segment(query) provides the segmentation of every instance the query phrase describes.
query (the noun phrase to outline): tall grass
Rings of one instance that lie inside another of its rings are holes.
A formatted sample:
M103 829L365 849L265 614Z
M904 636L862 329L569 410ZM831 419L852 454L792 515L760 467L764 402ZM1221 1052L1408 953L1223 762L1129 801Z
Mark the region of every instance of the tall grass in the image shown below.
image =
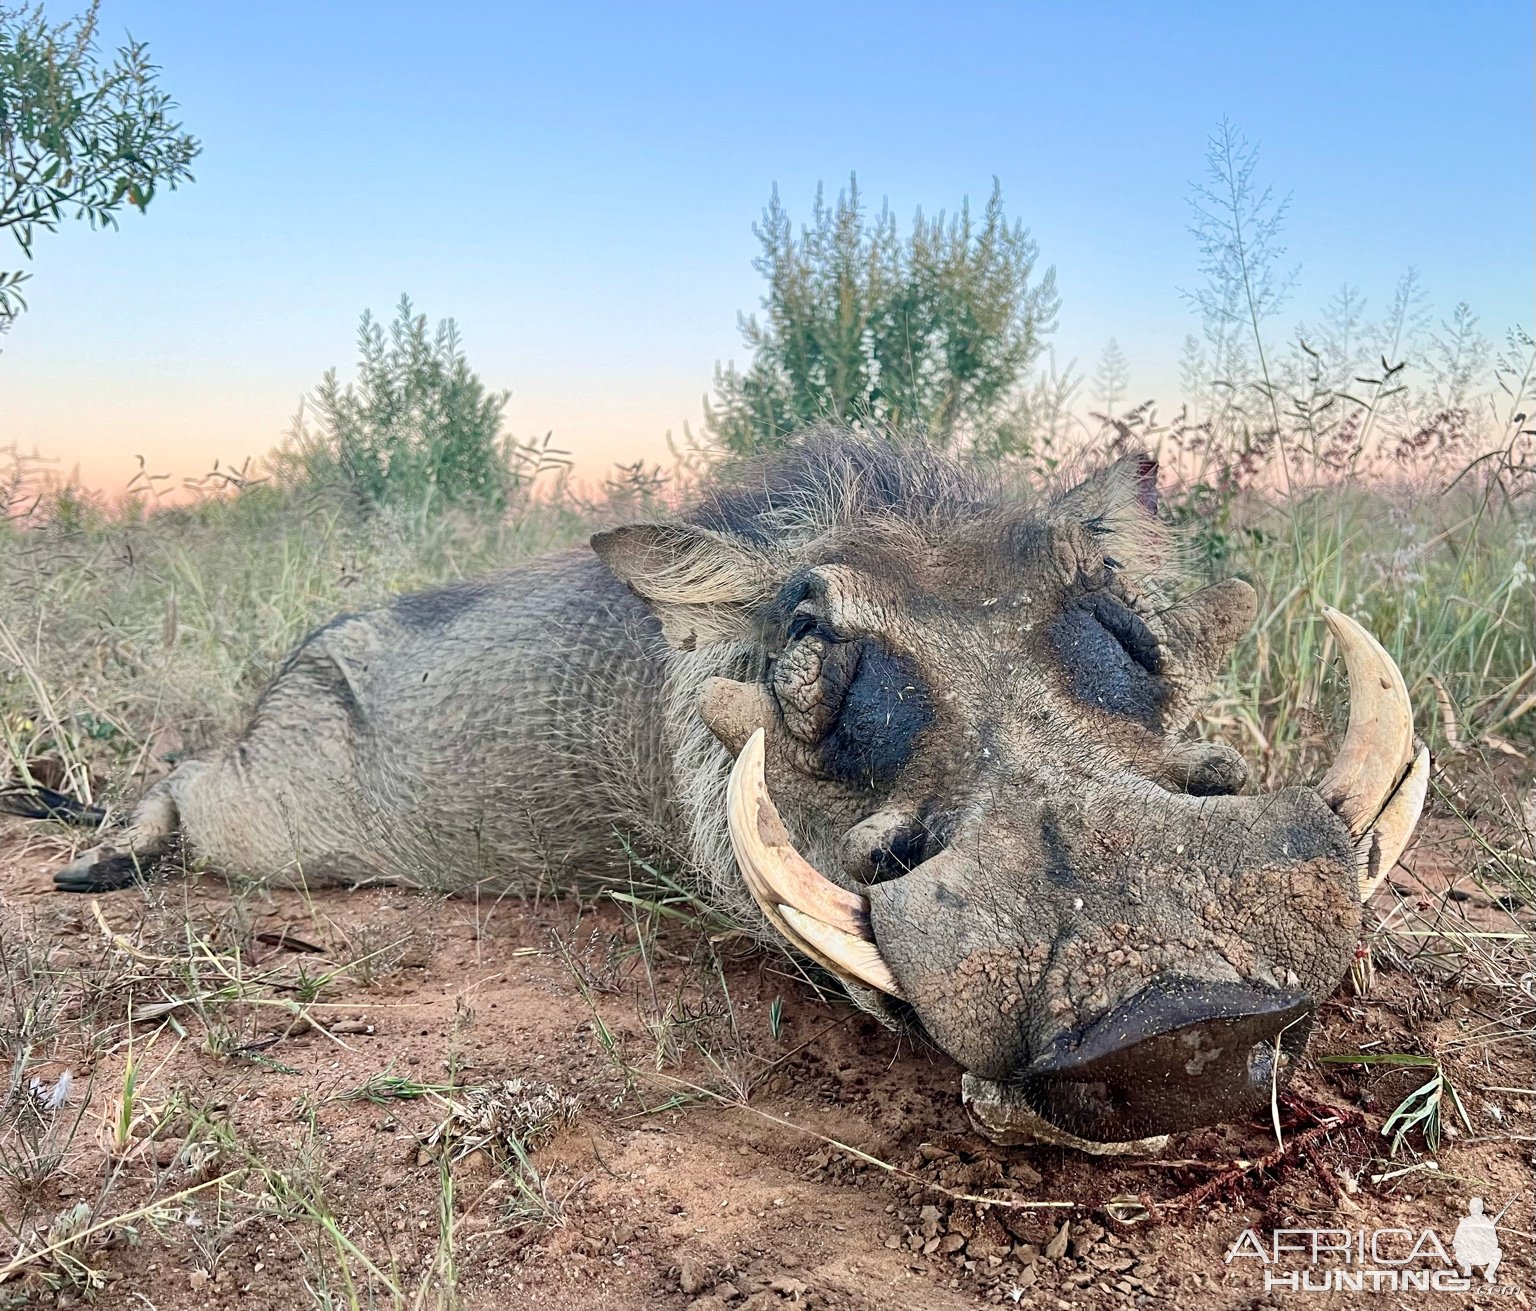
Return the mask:
M347 499L272 479L160 508L143 495L110 505L67 488L17 498L18 515L0 533L0 746L14 768L49 756L59 760L66 788L89 798L103 778L110 794L135 790L158 756L201 750L229 736L288 650L311 628L335 613L362 609L394 593L493 570L585 537L595 521L638 512L632 486L602 502L578 499L560 482L524 496L503 515L456 511L432 500L363 512ZM1157 451L1170 473L1169 512L1182 524L1200 572L1248 578L1262 597L1259 622L1234 655L1209 728L1234 735L1271 782L1305 768L1342 712L1342 687L1318 613L1322 604L1337 605L1364 621L1398 659L1414 696L1420 730L1437 749L1484 740L1530 743L1536 685L1536 476L1522 413L1534 407L1528 373L1511 375L1503 430L1481 429L1489 447L1444 470L1371 447L1331 464L1293 427L1277 433L1227 415L1161 425L1148 407L1102 424L1091 440L1109 451L1133 445ZM1353 428L1378 420L1362 401ZM1020 479L1046 475L1040 466L1019 466Z
M89 796L93 774L102 771L120 789L149 754L201 750L231 733L284 656L313 625L338 612L360 610L398 592L486 572L580 539L589 531L594 508L568 495L527 495L507 514L495 516L442 508L428 494L418 503L362 512L348 498L273 481L255 482L167 508L139 495L113 504L64 488L35 487L18 499L18 515L0 534L0 745L13 765L49 755L63 761L68 786Z
M1437 751L1508 733L1529 737L1521 695L1536 678L1536 603L1530 581L1536 558L1536 519L1491 498L1486 488L1427 489L1408 483L1369 491L1348 482L1284 506L1261 500L1246 505L1223 569L1253 581L1263 598L1258 624L1234 656L1230 672L1235 707L1250 738L1268 760L1283 764L1290 748L1317 736L1302 710L1339 705L1319 607L1333 604L1360 619L1394 655L1408 680L1421 733Z

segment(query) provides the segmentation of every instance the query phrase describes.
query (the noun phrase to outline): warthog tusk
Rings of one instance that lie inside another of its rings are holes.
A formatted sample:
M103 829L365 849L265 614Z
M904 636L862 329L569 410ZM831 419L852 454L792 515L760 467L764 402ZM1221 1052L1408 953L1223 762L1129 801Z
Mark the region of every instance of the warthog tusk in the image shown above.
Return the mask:
M1380 643L1356 620L1330 607L1324 607L1324 617L1344 657L1349 680L1350 716L1343 744L1319 786L1319 793L1348 826L1358 845L1361 900L1368 899L1401 855L1415 827L1427 794L1430 766L1428 751L1419 744L1416 755L1411 703L1401 671Z
M765 733L758 727L738 754L728 784L727 815L731 845L746 885L771 925L791 946L835 974L900 998L902 990L874 944L866 898L831 883L798 853L769 794L764 773Z
M1399 859L1415 828L1427 795L1430 772L1430 757L1427 747L1421 745L1409 771L1357 848L1360 856L1360 892L1362 901L1367 901Z
M786 905L780 905L781 913L794 931L826 957L842 963L845 969L870 986L895 996L901 996L899 986L881 956L875 943L852 935Z
M1350 714L1346 734L1336 758L1319 785L1320 794L1359 839L1369 829L1400 782L1413 757L1412 707L1402 675L1388 653L1357 621L1330 607L1324 607L1324 616L1342 652L1349 678Z

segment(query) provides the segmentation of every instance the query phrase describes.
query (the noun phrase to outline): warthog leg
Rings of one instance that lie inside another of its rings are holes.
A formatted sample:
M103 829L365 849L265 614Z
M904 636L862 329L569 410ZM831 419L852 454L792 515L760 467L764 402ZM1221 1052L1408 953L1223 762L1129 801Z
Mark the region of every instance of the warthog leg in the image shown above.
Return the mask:
M141 800L128 827L105 843L85 852L54 874L55 887L66 892L106 892L126 888L149 877L158 865L175 852L179 835L179 816L174 792L208 767L200 762L187 762L155 786Z
M100 892L123 888L150 876L171 856L183 856L227 875L293 883L358 882L384 873L378 855L391 822L387 808L365 805L357 781L356 742L364 734L366 715L358 703L349 661L332 650L360 620L330 624L297 650L264 693L243 735L227 750L209 761L186 761L148 791L126 827L55 874L55 885L63 891Z

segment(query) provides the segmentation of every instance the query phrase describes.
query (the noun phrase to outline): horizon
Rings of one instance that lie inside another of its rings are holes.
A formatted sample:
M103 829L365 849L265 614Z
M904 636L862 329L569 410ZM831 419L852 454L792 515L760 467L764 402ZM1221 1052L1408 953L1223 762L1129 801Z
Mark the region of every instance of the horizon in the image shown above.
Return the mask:
M821 182L832 197L855 172L872 213L887 201L904 231L915 213L982 206L996 176L1009 214L1030 229L1063 294L1054 357L1089 378L1111 337L1130 361L1128 399L1178 408L1178 352L1197 322L1180 294L1199 283L1186 202L1210 133L1225 116L1260 148L1259 181L1293 197L1284 243L1302 278L1274 332L1283 337L1349 282L1380 312L1406 268L1418 268L1435 321L1467 301L1490 339L1531 320L1531 9L1502 0L1466 5L1290 6L1288 24L1199 2L1168 13L1120 3L1094 9L969 5L945 15L955 41L934 42L917 7L789 9L771 23L680 5L657 16L597 5L559 15L470 4L428 27L406 6L265 7L259 12L139 0L107 0L99 43L113 50L126 30L146 42L187 128L204 143L193 182L102 235L73 222L39 240L36 260L0 256L0 269L27 267L29 308L0 341L0 446L37 454L109 495L124 491L138 464L179 479L268 454L326 368L351 377L360 313L388 319L403 292L429 320L456 319L470 364L492 390L511 389L505 429L571 452L578 478L595 483L616 463L666 461L666 436L699 429L716 362L748 360L735 321L761 298L752 227L775 185L798 226ZM854 73L828 56L851 50L861 61Z

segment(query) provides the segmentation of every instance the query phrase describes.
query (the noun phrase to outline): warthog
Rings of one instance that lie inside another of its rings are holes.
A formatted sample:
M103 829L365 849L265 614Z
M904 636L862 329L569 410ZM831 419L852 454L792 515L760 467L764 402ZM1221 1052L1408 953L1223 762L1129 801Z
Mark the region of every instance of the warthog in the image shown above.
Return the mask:
M1351 619L1325 611L1349 671L1353 709L1342 750L1320 785L1245 796L1246 766L1230 747L1182 738L1208 685L1256 614L1253 589L1238 579L1190 589L1157 508L1154 462L1129 455L1050 502L1022 498L994 475L895 438L823 429L708 486L680 516L598 532L590 544L489 578L414 595L323 625L286 660L237 743L217 760L184 763L146 794L125 831L57 873L64 890L120 887L177 848L219 870L267 879L526 888L623 877L635 856L678 872L721 911L834 975L858 1005L939 1045L964 1068L963 1093L979 1128L1004 1142L1043 1138L1104 1150L1243 1115L1265 1104L1303 1047L1315 1006L1346 974L1359 931L1361 897L1401 854L1424 798L1429 757L1414 745L1406 688L1389 656Z

